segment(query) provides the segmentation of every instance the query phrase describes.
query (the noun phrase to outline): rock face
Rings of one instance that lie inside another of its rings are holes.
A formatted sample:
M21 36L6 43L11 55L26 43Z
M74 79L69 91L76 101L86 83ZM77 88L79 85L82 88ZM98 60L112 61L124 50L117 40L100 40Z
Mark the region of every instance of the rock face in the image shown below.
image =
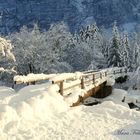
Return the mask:
M72 31L73 31L77 30L80 26L84 26L86 24L96 21L98 25L110 26L109 25L116 20L119 22L117 23L131 22L138 22L140 19L140 1L138 0L1 0L0 3L0 30L1 34L7 34L8 32L12 32L17 30L24 25L31 26L35 21L39 24L41 28L48 28L51 23L53 23L64 20L69 26L71 30Z

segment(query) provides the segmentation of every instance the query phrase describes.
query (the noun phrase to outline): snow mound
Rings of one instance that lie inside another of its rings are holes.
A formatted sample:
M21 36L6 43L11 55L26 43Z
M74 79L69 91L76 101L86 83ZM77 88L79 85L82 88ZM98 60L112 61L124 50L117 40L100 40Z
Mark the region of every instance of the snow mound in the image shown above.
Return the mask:
M13 89L8 87L3 86L1 87L0 88L0 104L8 104L11 99L11 96L12 98L15 92Z
M50 88L45 87L45 84L41 84L43 85L31 86L29 86L24 88L18 92L18 94L11 99L10 104L16 108L20 112L25 112L24 114L29 111L29 113L31 109L33 113L33 117L36 116L40 118L48 117L48 116L56 113L60 113L64 111L68 108L67 104L64 102L63 97L59 94L58 93L59 88L58 85L52 85L48 87Z
M16 93L12 90L9 88L0 87L0 128L3 128L3 130L5 126L9 125L9 123L18 122L22 119L23 120L29 121L37 119L41 120L45 120L47 118L51 118L51 116L56 114L61 113L65 111L69 108L67 104L64 101L62 96L57 92L59 88L58 87L57 85L53 85L48 88L50 89L46 89L46 88L43 84L41 85L33 86L29 86L24 88L17 93ZM8 96L9 98L9 100L4 102L3 100L7 100ZM6 94L5 95L5 96L2 95ZM11 93L12 91L12 95ZM1 137L1 133L0 135Z
M107 81L106 86L113 86L115 83L115 79L113 78L107 78Z

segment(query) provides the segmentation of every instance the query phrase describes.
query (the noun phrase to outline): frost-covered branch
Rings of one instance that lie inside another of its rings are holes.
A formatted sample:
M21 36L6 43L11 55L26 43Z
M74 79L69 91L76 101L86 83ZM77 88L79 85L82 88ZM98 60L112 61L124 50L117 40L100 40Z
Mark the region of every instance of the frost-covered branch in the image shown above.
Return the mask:
M13 53L11 51L13 47L10 40L6 40L5 38L0 37L0 52L3 57L5 57L9 60L16 61L15 57Z

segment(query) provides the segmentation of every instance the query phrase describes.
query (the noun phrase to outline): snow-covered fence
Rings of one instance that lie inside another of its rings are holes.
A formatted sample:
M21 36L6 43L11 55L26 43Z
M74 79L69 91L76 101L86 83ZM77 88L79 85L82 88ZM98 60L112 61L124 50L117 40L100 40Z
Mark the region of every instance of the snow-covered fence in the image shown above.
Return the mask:
M120 68L116 67L114 68L110 68L98 71L99 72L91 71L89 73L89 71L81 73L76 79L75 74L70 74L72 75L66 74L62 74L57 76L52 79L50 80L52 80L52 84L58 84L59 86L59 90L60 88L59 92L62 96L63 95L65 91L76 87L80 87L81 89L85 89L86 86L89 85L87 86L92 85L89 87L93 88L96 87L100 85L106 81L107 81L107 78L112 77L115 79L120 78L118 77L126 76L127 74L127 69L124 67ZM70 84L69 81L69 80L71 80ZM73 82L72 80L73 78ZM68 86L65 86L66 85Z
M88 89L91 89L100 85L106 81L107 81L107 79L111 77L115 79L122 77L127 75L127 68L123 67L119 68L120 67L117 67L113 68L109 68L97 71L93 71L79 72L71 73L53 74L48 74L50 75L42 74L28 74L27 76L23 76L19 75L15 76L14 79L15 84L27 83L28 84L39 81L44 80L48 80L52 82L52 84L56 84L59 85L59 93L62 95L64 95L64 92L72 89L76 87L79 87L80 89L84 89L88 87Z
M80 83L78 79L81 79L83 75L83 73L81 72L77 72L75 73L67 73L59 74L59 75L55 77L50 79L52 82L52 84L58 84L60 88L59 92L60 92L61 95L63 95L64 89L67 90L71 88L73 88L80 85L81 83L81 89L82 87L81 81ZM66 81L73 81L70 83L66 83ZM65 86L64 84L65 82Z

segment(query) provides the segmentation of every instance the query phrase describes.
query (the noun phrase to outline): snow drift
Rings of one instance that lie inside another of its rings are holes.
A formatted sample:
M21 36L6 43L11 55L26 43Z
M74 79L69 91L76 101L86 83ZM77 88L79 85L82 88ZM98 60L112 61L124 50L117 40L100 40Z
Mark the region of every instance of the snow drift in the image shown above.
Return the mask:
M89 139L87 140L100 139L120 139L124 140L125 138L130 139L138 139L140 135L130 135L126 136L118 134L118 130L123 129L127 131L131 131L131 128L140 129L140 112L136 112L135 110L131 110L127 107L115 103L111 101L106 101L96 106L87 107L82 105L74 108L69 108L61 95L57 94L58 89L58 85L53 85L48 89L46 84L41 84L43 85L29 86L22 89L16 94L12 89L5 87L0 87L0 139L5 140L3 139L8 139L12 140L16 139L23 140L29 139L38 140L43 139L52 140L67 140L67 139L71 140L73 139L82 140ZM116 92L120 92L119 90Z

